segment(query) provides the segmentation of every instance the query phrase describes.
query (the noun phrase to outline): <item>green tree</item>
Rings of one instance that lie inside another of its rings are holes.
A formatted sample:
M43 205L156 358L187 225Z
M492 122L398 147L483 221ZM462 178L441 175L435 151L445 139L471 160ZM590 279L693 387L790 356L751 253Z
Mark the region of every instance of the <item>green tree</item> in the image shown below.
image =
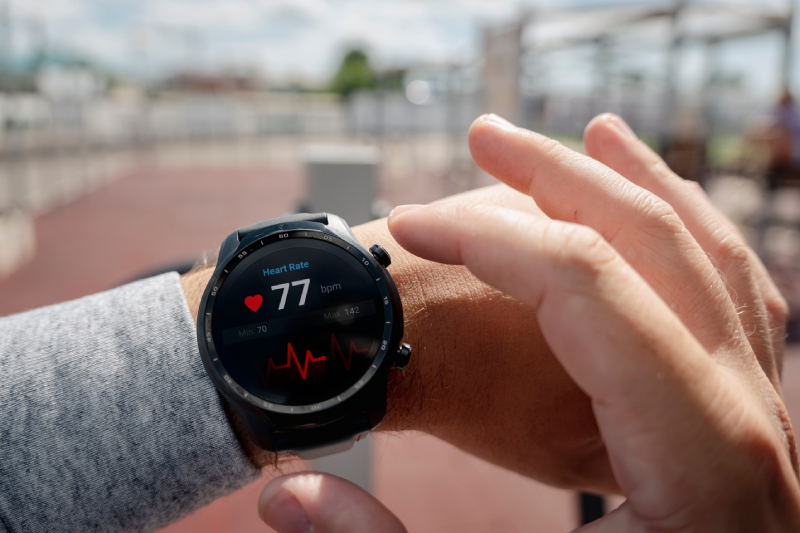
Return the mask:
M338 70L331 83L331 90L347 98L353 92L360 89L376 88L376 76L369 64L367 54L360 50L352 50L346 54Z

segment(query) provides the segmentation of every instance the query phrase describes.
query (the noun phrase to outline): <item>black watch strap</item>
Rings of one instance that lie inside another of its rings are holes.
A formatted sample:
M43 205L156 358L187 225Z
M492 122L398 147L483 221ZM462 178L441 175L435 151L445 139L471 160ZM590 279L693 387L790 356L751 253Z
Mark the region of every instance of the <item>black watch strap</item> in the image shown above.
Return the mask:
M248 235L252 233L274 225L296 222L316 222L328 225L328 213L318 213L312 214L302 213L300 214L289 215L259 222L255 224L242 228L238 230L238 236L241 241Z
M304 428L273 429L272 434L273 447L277 451L291 451L302 458L311 459L350 449L358 438L372 429L369 413L363 412L354 412L341 419L319 426Z
M314 459L335 453L348 450L353 446L354 442L374 428L369 412L353 412L341 418L323 425L309 427L291 428L284 428L274 425L267 419L233 404L247 427L251 436L257 445L263 449L275 452L291 452L303 459Z

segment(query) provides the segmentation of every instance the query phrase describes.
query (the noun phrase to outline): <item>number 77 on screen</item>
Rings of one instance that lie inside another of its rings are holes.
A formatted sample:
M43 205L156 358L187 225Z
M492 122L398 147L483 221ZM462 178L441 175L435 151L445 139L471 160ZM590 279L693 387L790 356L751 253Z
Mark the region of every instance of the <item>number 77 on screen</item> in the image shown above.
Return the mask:
M271 286L271 291L279 290L283 290L281 297L278 310L284 310L290 286L289 282L277 285ZM298 306L303 306L305 303L308 290L310 283L310 278L303 279L291 282L291 286L298 286L302 285L303 287Z

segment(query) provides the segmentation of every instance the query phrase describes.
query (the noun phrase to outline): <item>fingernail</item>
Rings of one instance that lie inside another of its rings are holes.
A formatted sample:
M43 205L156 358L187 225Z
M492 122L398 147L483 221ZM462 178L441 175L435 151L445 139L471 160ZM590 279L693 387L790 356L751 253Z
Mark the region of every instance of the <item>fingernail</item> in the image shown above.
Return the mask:
M516 126L507 120L493 113L488 114L482 116L483 120L496 124L507 129L516 129Z
M425 205L417 204L409 204L407 205L401 205L394 208L390 213L389 218L391 218L400 214L414 210L426 207Z
M280 491L269 499L261 508L261 517L264 522L278 533L310 533L314 530L312 524L302 505L293 493L284 489Z
M630 138L639 139L635 133L631 128L622 118L615 114L609 114L608 117L609 122L622 134Z

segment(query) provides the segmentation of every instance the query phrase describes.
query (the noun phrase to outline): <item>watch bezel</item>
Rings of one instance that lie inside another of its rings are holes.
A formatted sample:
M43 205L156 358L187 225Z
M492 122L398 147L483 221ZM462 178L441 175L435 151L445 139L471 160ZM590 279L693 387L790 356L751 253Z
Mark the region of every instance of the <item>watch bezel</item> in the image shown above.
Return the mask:
M385 364L393 364L390 352L392 345L394 325L394 300L391 289L385 278L388 274L372 255L363 246L347 240L327 229L302 228L280 229L249 238L241 244L222 266L218 266L205 291L198 315L198 330L205 366L215 374L215 381L223 387L226 395L233 395L238 402L244 402L262 410L282 415L307 415L329 411L346 402L368 387ZM366 371L356 382L344 391L331 398L315 403L299 405L285 405L266 400L242 387L228 373L218 355L213 334L213 308L220 290L227 278L241 262L254 253L272 244L295 239L309 239L320 240L336 246L352 255L369 273L377 288L384 305L384 322L376 354Z

